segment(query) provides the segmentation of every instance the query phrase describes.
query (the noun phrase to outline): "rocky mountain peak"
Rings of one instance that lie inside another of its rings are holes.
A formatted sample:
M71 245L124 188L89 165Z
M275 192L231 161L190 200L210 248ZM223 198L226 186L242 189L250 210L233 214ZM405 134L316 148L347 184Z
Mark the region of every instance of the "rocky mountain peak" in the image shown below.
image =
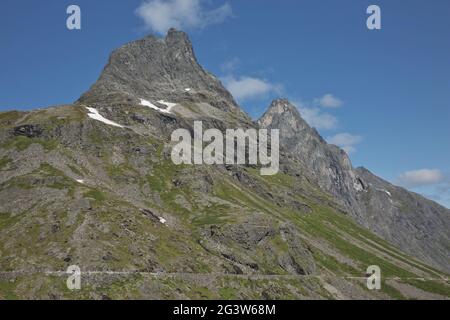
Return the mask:
M258 124L264 128L280 130L280 144L285 150L302 163L305 171L314 173L311 178L315 180L317 184L341 200L344 205L352 209L356 207L351 195L354 184L358 182L352 168L351 162L346 153L341 149L333 145L328 144L320 135L317 130L311 127L301 116L296 106L291 103L286 99L276 99L272 103L264 115L258 120Z
M280 134L287 140L295 138L301 133L303 137L310 136L319 141L325 143L325 142L315 129L310 127L308 123L301 117L297 107L285 98L280 98L272 101L272 102L268 109L258 121L259 125L264 128L276 128L280 130Z
M346 153L336 146L328 144L301 116L298 108L286 99L275 99L258 122L261 128L280 129L280 172L271 178L261 176L253 165L175 165L171 158L174 145L169 138L176 129L191 129L194 121L201 120L205 129L255 128L255 123L249 121L220 82L198 64L190 40L185 33L171 29L163 39L151 35L123 46L113 52L98 81L80 98L79 103L29 111L0 112L0 269L12 271L0 277L0 298L35 299L111 299L192 299L206 297L252 299L262 296L267 299L378 298L450 298L448 275L432 268L436 267L449 272L450 210L420 196L383 180L364 168L354 169ZM87 270L132 271L119 273L114 279L108 274L85 278L88 290L67 291L63 285L67 277L49 277L47 271L56 271L75 264ZM389 271L389 283L383 283L384 290L365 290L353 279L362 275L371 263L382 265L382 275ZM159 274L153 279L136 279L134 269ZM322 280L312 285L302 280L305 276L323 274ZM223 286L234 289L224 295ZM200 279L203 290L195 290ZM173 280L173 286L167 286L167 279ZM381 153L376 160L383 161Z
M274 100L273 100L268 109L265 115L278 115L286 117L288 116L292 116L296 118L301 118L301 117L296 106L291 103L288 99L284 98L279 98Z
M106 66L98 80L87 92L83 94L77 102L85 104L115 105L139 103L140 99L151 101L165 100L173 103L190 102L206 102L219 109L239 113L243 113L231 95L216 77L203 69L197 61L190 39L186 33L171 28L164 39L150 35L142 39L127 44L113 51Z
M165 40L169 47L175 48L176 47L184 47L189 50L193 53L192 46L192 44L188 36L185 32L177 30L174 28L170 28L167 33Z
M286 98L276 98L278 99L274 99L269 107L269 110L280 113L288 111L295 112L296 109L294 105Z

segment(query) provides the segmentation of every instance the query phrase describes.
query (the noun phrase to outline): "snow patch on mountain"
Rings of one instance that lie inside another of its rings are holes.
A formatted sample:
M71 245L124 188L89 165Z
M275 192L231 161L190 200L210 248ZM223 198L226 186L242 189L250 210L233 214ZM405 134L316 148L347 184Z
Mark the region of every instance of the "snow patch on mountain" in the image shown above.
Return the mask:
M89 110L88 116L93 119L109 125L117 127L124 128L123 126L115 122L105 118L101 115L99 113L97 109L89 107L87 107L85 108Z
M359 182L354 182L353 185L354 189L358 192L360 192L364 190L364 189L363 185Z
M169 102L163 100L159 100L158 103L162 104L167 106L168 108L167 110L170 112L172 108L176 106L178 104Z
M390 192L384 189L377 189L378 191L386 193L390 198L392 195Z
M171 108L176 104L167 103L163 99L157 102L165 105L168 107L167 109L163 109L158 107L150 102L144 99L140 99L141 101L140 103L141 105L149 107L159 112L164 113L171 113ZM170 108L169 105L169 104L172 106Z

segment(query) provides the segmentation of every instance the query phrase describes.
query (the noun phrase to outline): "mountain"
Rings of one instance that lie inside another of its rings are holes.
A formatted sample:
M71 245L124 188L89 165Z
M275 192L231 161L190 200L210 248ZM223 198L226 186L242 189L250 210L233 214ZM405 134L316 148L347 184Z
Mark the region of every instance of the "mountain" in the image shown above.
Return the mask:
M358 223L412 255L436 267L449 272L450 268L449 260L450 228L450 211L434 202L414 193L393 185L374 175L365 168L354 169L348 156L342 149L326 143L323 138L302 119L296 107L284 99L275 100L258 122L261 127L280 130L281 144L293 156L301 162L301 169L303 174L313 173L309 177L324 190L332 194L350 216Z
M82 95L78 103L94 105L107 105L131 102L138 103L143 99L150 101L168 100L176 103L181 102L206 102L220 110L237 113L246 116L235 102L231 94L225 89L217 78L202 68L198 63L193 51L192 45L185 33L171 28L163 40L151 35L145 38L125 45L112 53L107 64L98 80L89 91Z
M183 299L353 299L449 298L450 290L443 255L449 254L445 242L434 245L430 239L448 238L445 229L449 211L428 200L388 184L363 169L353 169L345 152L326 143L315 130L309 127L288 100L275 100L259 122L253 122L216 78L199 66L187 34L171 29L163 40L150 36L126 45L113 52L98 81L73 104L23 112L15 111L0 113L0 298ZM192 131L195 120L202 120L205 128L279 128L281 141L280 172L273 176L262 176L257 165L175 165L171 160L171 133L180 127ZM65 269L76 264L82 269L82 286L80 291L67 290ZM365 273L369 265L378 265L382 272L382 290L369 290L366 285ZM392 206L386 192L391 192Z

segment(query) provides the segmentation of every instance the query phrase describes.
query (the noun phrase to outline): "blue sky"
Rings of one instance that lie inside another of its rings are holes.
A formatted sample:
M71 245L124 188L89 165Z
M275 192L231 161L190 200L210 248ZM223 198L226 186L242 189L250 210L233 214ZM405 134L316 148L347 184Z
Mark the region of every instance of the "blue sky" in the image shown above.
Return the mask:
M373 1L355 0L279 0L237 1L189 0L150 1L134 0L121 1L53 0L2 0L0 26L0 111L15 109L29 109L73 102L97 79L112 49L150 33L163 33L169 24L189 32L199 61L203 66L221 78L236 96L244 109L253 117L260 116L275 97L284 96L296 103L304 117L326 138L350 151L354 166L362 165L384 178L430 197L450 208L450 36L450 0ZM66 28L66 9L72 3L81 7L82 29L70 31ZM382 30L368 30L366 26L366 9L371 3L381 7Z

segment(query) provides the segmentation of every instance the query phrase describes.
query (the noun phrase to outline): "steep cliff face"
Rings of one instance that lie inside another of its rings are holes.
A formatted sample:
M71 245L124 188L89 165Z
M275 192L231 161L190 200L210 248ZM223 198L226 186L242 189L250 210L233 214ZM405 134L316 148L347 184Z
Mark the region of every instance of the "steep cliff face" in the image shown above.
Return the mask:
M292 155L299 159L302 165L299 169L309 176L323 189L333 195L336 199L356 221L407 252L444 270L450 271L448 245L450 241L450 210L439 205L416 194L395 186L375 176L367 170L362 168L354 169L346 153L336 146L327 144L321 136L302 119L296 107L284 99L274 100L266 112L258 121L259 125L266 128L280 129L281 143L287 153Z
M257 122L263 128L280 129L280 139L282 146L286 149L288 153L295 155L301 162L306 174L310 174L312 179L322 188L336 197L338 201L347 206L347 208L355 212L358 212L358 205L354 197L355 191L364 189L364 186L355 174L352 168L351 162L346 153L336 146L327 144L325 140L321 137L315 129L310 127L301 117L296 107L285 99L279 99L273 101L269 108Z
M172 29L163 40L151 36L126 45L113 53L99 80L74 104L24 112L15 111L0 113L0 298L47 298L246 299L277 299L308 298L324 299L441 298L450 297L447 274L431 268L429 264L443 265L448 248L431 243L435 235L448 239L445 229L448 212L430 201L389 185L362 169L353 169L347 155L337 147L329 145L301 118L296 109L286 100L276 100L258 123L252 122L217 79L197 64L188 36ZM279 128L282 145L280 162L281 170L276 176L261 176L258 166L208 165L175 165L171 159L171 132L183 127L192 132L194 120L202 120L205 128ZM368 265L380 265L383 273L382 291L368 291L363 277ZM66 276L64 272L69 265L79 265L83 273L82 291L70 292L65 288ZM424 263L399 249L405 250L428 261ZM383 240L367 229L373 230L396 246ZM422 238L415 236L416 229L421 231ZM398 216L405 208L409 213Z
M245 116L234 100L230 93L225 89L217 78L202 68L198 63L193 50L192 45L186 33L171 28L164 39L149 36L143 39L129 43L113 52L99 79L88 92L82 95L78 102L85 104L94 104L107 105L123 103L139 103L141 98L150 101L170 101L174 103L182 102L205 102L221 110L236 113Z
M420 195L396 186L376 176L365 168L357 168L355 172L367 186L367 190L357 192L357 199L364 211L364 219L360 223L380 236L420 259L443 270L450 271L450 254L449 250L450 236L450 210Z

